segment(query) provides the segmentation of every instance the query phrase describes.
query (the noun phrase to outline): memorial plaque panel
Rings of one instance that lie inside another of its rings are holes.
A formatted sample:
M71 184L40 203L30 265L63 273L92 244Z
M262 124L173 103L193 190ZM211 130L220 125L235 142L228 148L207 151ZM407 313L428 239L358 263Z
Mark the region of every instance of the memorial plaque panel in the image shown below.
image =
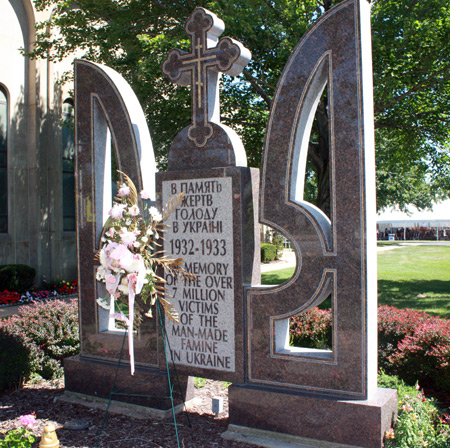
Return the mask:
M196 280L184 280L166 274L167 287L172 302L180 313L180 324L175 323L166 319L167 330L175 362L183 365L201 367L223 371L235 371L234 300L233 214L232 193L232 179L228 177L169 181L162 182L162 198L164 204L175 194L184 193L183 202L170 216L166 222L168 226L165 236L164 248L167 256L175 258L183 257L187 271L196 275Z
M241 383L245 380L244 376L245 366L244 312L243 299L245 286L260 283L260 258L259 235L257 227L259 170L245 167L226 167L211 169L159 172L156 177L158 199L164 204L175 194L185 193L184 201L165 222L168 226L164 236L164 249L168 257L183 258L186 270L197 276L196 280L187 281L165 274L171 301L180 314L180 324L165 321L173 361L181 374Z

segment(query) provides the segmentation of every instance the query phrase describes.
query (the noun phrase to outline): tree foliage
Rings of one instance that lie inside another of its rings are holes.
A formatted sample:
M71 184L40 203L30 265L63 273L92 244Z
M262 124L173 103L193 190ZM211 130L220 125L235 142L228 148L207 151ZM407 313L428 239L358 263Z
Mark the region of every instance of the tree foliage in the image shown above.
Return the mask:
M32 57L49 57L58 60L76 52L86 58L106 64L118 70L133 87L146 113L160 167L165 168L168 149L175 135L190 122L190 89L171 84L161 73L161 65L171 48L190 49L190 43L184 31L184 23L196 6L202 6L216 13L226 24L226 34L240 41L252 51L253 59L238 79L222 78L222 121L236 130L244 142L250 166L260 166L265 129L276 85L291 52L306 30L328 10L343 0L247 0L239 2L216 0L145 1L141 0L79 0L75 3L65 0L35 0L36 9L52 9L51 19L37 25L37 41ZM377 187L379 208L395 203L404 208L410 203L425 208L436 198L450 195L449 125L450 115L448 108L450 92L449 77L450 0L375 0L372 9L375 115L377 151ZM309 186L306 191L315 192L317 204L326 211L328 206L328 121L325 95L319 105L312 131L309 155Z

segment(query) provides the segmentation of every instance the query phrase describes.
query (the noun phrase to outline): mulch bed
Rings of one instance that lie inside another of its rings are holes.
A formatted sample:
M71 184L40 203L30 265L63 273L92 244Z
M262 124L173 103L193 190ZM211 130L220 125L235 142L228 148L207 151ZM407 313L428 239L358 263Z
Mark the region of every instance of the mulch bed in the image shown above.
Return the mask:
M0 431L6 431L20 427L20 416L36 412L36 423L31 430L39 439L32 447L37 448L45 425L50 422L55 425L61 448L93 448L97 446L103 448L177 448L174 424L172 419L161 420L138 419L116 414L108 414L100 439L97 438L105 415L104 411L58 400L64 393L63 380L41 382L37 384L28 384L22 389L0 393ZM181 448L255 448L255 445L221 439L221 433L227 429L228 421L228 391L221 382L207 380L206 385L195 390L197 400L188 410L192 427L189 427L186 412L177 415L180 444ZM64 428L64 424L75 419L81 419L89 421L89 427L84 430L70 430ZM224 396L224 411L216 417L211 408L211 398L215 396Z

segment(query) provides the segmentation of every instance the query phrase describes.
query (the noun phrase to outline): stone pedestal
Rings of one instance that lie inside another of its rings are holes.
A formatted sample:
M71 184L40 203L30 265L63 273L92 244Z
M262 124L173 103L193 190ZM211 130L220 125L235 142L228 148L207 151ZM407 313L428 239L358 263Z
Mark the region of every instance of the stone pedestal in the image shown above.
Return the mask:
M240 427L251 428L296 436L311 439L311 446L327 446L325 442L335 443L366 448L381 448L384 433L391 428L397 414L397 391L390 389L377 389L372 399L364 400L346 400L290 391L272 388L231 385L229 389L229 398L230 430L238 434ZM325 444L313 445L320 440Z
M129 375L129 364L120 364L116 380L114 384L117 368L117 362L113 362L90 358L85 358L78 355L64 360L65 378L65 390L69 392L91 396L93 400L100 398L108 400L113 386L115 391L125 395L114 394L112 399L117 402L121 402L169 412L172 408L169 392L167 373L157 369L137 366L134 376ZM185 401L192 399L194 394L193 378L184 377L179 378ZM173 390L175 406L181 406L183 402L176 378L171 378L172 383L176 382ZM132 396L126 394L134 394Z

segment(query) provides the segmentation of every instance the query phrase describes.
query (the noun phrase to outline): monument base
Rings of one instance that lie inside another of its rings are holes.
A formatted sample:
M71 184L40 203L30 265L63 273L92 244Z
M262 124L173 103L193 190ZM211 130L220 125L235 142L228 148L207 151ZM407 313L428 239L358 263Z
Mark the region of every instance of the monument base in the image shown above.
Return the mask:
M230 385L229 390L229 412L230 432L236 432L234 425L306 438L316 443L319 441L363 448L381 448L385 432L391 428L397 413L397 391L390 389L377 389L375 396L369 400L345 400L263 387ZM309 446L318 446L311 442Z
M135 374L131 376L128 364L121 364L117 371L117 362L107 361L77 356L64 359L65 385L65 390L69 393L81 394L86 397L90 396L94 399L109 399L114 384L114 393L112 399L116 402L121 402L162 411L158 413L163 415L173 407L170 399L167 373L163 371L146 367L136 366ZM193 378L180 375L179 379L186 403L194 397L194 391ZM175 384L173 388L173 398L176 409L182 410L183 400L179 388L176 384L177 378L171 377L172 384Z
M162 420L173 417L173 412L171 408L163 410L161 409L152 408L114 400L111 401L108 407L109 399L94 397L94 396L65 391L65 392L62 396L58 397L58 401L81 405L86 407L98 409L106 411L108 409L108 413L124 415L138 419L151 419ZM175 413L177 414L182 411L188 409L191 403L195 402L195 398L183 404L175 405Z

